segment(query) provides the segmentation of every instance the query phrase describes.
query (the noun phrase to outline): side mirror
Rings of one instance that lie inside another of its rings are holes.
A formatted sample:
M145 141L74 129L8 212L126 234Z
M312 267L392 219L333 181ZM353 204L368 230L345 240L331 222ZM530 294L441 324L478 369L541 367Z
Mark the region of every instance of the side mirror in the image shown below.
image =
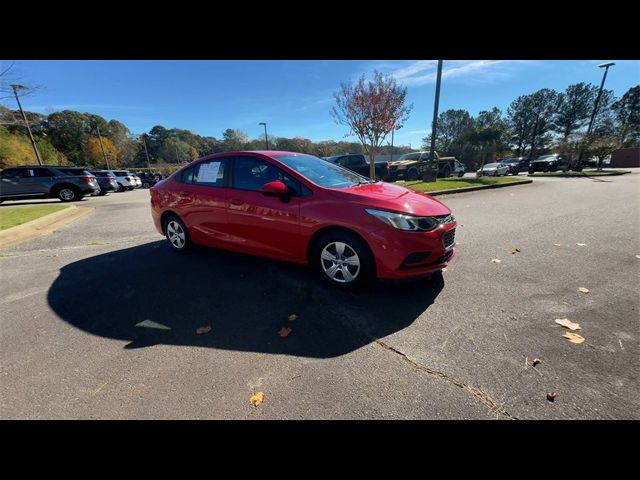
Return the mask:
M289 194L289 190L287 186L283 182L279 180L274 180L276 181L269 182L265 184L260 188L260 192L266 195L283 197Z

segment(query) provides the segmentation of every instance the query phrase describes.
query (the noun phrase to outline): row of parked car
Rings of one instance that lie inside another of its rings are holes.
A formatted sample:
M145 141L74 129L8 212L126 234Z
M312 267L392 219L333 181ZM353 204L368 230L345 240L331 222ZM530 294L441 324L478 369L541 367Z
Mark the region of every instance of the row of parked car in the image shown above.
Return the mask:
M477 176L496 176L517 175L524 170L530 174L538 172L550 172L574 170L579 170L575 162L571 158L562 156L558 154L549 154L540 156L534 160L530 161L522 157L517 157L504 159L497 162L486 164L477 171ZM598 164L596 159L590 158L582 161L582 166L594 167Z
M19 200L33 198L57 198L64 202L77 201L88 195L104 196L109 192L123 192L133 190L137 188L150 188L163 178L161 175L148 173L134 174L127 170L89 170L85 167L73 167L49 165L28 165L5 169L0 172L0 202L7 200Z

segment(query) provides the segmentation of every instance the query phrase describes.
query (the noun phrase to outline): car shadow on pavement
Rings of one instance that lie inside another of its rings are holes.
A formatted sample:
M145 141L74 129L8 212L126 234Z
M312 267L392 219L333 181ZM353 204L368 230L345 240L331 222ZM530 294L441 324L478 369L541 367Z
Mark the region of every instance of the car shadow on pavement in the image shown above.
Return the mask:
M175 254L163 240L80 260L63 267L48 293L48 303L60 318L74 326L91 334L128 341L124 348L141 348L159 344L182 345L320 358L343 355L408 326L432 304L444 286L443 275L438 274L427 280L396 284L375 283L359 290L345 291L327 285L307 267L201 247L188 255ZM197 328L211 326L209 333L197 334ZM284 338L277 332L290 327L291 333ZM288 319L293 314L298 316L293 322Z

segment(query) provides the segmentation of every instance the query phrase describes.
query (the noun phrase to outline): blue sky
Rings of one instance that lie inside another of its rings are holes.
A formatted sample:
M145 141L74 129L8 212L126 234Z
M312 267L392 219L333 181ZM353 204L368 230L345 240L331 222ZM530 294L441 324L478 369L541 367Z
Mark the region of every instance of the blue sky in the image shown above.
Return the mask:
M202 135L220 137L225 128L239 128L255 139L264 131L258 122L267 122L269 135L290 137L301 136L316 141L326 139L343 140L346 128L335 124L329 112L334 102L332 95L342 82L356 80L362 73L370 77L374 69L393 75L408 88L408 101L415 106L404 128L395 133L395 144L419 146L432 119L436 61L431 60L355 61L28 61L16 60L11 72L13 81L39 86L39 90L23 99L25 110L47 113L57 110L69 109L99 114L108 120L115 118L126 124L133 133L142 133L159 124L169 128L185 128ZM523 61L445 60L439 111L451 108L463 108L474 114L496 106L504 110L518 96L546 87L562 91L569 84L583 81L599 85L603 73L596 65L610 59L589 61L529 60ZM640 61L615 61L616 65L610 69L605 86L619 97L629 88L640 83ZM4 98L1 103L11 108L17 107L12 100ZM13 61L0 60L0 72Z

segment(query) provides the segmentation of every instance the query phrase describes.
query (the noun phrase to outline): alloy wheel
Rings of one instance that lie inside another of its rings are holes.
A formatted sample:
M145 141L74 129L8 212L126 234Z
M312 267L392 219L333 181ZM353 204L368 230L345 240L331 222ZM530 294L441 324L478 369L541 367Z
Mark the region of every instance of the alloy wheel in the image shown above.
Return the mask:
M353 282L359 274L361 269L360 259L354 249L344 242L331 242L325 246L321 253L320 259L322 268L325 274L332 280L336 282L345 284Z

